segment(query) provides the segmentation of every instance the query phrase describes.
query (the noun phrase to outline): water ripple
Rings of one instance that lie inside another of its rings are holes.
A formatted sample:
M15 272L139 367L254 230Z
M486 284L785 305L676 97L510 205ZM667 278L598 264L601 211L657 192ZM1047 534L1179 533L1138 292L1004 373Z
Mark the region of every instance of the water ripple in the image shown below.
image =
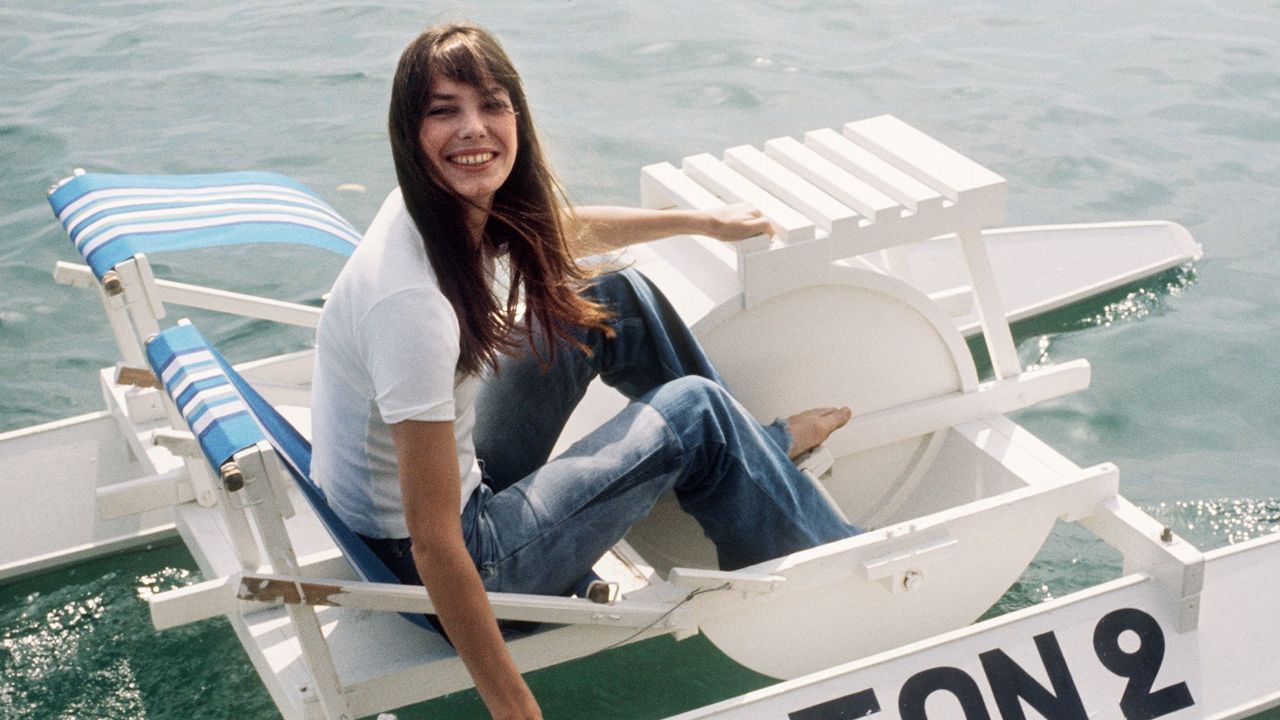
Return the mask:
M1147 508L1147 512L1201 549L1208 549L1236 544L1271 534L1280 533L1280 498L1214 498L1208 499L1165 501Z

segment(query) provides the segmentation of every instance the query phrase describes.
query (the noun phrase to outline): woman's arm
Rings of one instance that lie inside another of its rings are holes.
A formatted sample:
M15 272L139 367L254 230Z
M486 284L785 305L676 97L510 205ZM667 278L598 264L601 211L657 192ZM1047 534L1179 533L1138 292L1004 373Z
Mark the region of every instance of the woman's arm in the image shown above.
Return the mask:
M739 240L771 231L770 223L759 211L749 204L734 204L708 211L684 210L658 210L610 206L591 206L575 208L565 214L565 232L575 257L581 257L675 235L692 234L704 235L726 241Z
M460 518L460 480L452 422L403 421L390 426L396 453L406 515L416 567L435 606L439 618L469 672L493 718L542 718L535 699L517 670L499 630L482 583L464 543Z

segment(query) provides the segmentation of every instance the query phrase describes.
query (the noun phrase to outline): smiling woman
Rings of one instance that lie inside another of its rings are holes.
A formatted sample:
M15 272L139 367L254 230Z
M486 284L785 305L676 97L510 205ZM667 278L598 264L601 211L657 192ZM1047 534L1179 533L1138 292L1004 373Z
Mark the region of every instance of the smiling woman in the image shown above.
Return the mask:
M535 718L541 715L505 644L485 591L567 594L576 590L601 556L668 491L676 491L716 545L722 569L735 569L843 538L857 532L791 461L851 419L845 407L808 411L764 427L730 396L697 342L655 286L633 270L592 277L575 262L575 252L692 233L737 240L769 230L768 221L752 208L732 206L709 212L665 212L623 208L568 208L537 141L519 78L496 40L480 27L452 25L427 30L404 51L393 86L389 126L399 188L391 193L332 289L317 330L317 359L312 391L313 471L334 510L404 583L425 584L445 630L494 717ZM550 450L589 383L597 376L632 400L624 410L553 460ZM505 297L493 289L498 261L510 265ZM517 319L517 300L525 303L524 319Z

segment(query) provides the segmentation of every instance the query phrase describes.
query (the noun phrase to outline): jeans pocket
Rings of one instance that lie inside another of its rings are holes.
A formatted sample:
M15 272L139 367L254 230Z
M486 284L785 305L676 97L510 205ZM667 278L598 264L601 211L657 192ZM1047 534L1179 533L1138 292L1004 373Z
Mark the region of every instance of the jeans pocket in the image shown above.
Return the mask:
M495 554L496 548L493 538L493 527L484 510L485 505L494 492L483 482L475 491L465 507L461 518L465 544L472 561L477 570L486 589L491 590L497 574Z

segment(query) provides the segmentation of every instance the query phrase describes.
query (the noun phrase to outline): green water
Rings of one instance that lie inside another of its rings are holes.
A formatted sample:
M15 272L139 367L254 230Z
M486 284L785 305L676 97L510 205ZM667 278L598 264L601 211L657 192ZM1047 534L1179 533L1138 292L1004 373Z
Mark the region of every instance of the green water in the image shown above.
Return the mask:
M1083 466L1110 460L1121 468L1123 493L1204 549L1223 546L1280 529L1280 406L1276 396L1280 307L1280 3L1248 0L1099 3L933 2L671 2L373 3L282 0L272 3L60 0L41 4L0 0L0 384L0 432L99 408L95 370L114 361L109 338L88 295L50 282L52 264L75 257L44 204L44 190L73 168L152 173L258 169L285 172L319 191L362 228L394 182L382 124L391 71L401 46L437 14L475 19L497 31L524 75L539 125L569 192L582 203L635 203L640 165L890 112L957 147L1010 180L1009 224L1165 218L1185 224L1206 250L1201 262L1017 327L1021 358L1027 366L1087 357L1095 368L1091 390L1019 413L1017 420ZM0 586L0 718L270 718L275 711L224 620L159 633L151 630L140 594L196 581L193 562L178 546L163 546ZM661 717L768 683L727 661L702 640L659 639L529 676L550 717ZM1119 573L1119 556L1077 530L1063 528L991 614L1055 598ZM179 262L193 280L312 302L336 273L335 265L233 253ZM307 346L307 332L277 332L262 323L198 316L197 323L236 360ZM482 716L474 693L459 694L401 712L401 717L462 718ZM289 267L290 272L240 272L244 267Z

